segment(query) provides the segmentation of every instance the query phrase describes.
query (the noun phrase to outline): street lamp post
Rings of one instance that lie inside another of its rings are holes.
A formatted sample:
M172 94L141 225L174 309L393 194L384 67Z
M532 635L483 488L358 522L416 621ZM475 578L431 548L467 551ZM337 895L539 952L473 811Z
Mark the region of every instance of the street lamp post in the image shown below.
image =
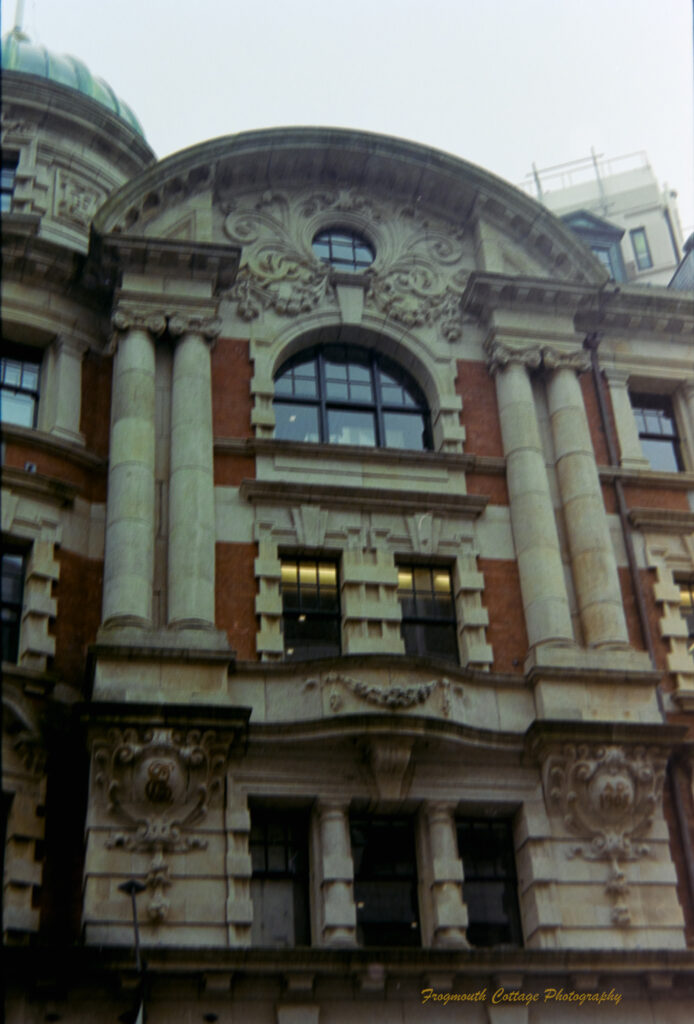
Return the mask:
M147 887L137 879L130 879L118 886L119 890L130 896L132 909L135 945L135 952L136 968L138 976L139 1004L134 1024L139 1024L144 1021L144 997L143 970L140 947L140 940L136 896Z

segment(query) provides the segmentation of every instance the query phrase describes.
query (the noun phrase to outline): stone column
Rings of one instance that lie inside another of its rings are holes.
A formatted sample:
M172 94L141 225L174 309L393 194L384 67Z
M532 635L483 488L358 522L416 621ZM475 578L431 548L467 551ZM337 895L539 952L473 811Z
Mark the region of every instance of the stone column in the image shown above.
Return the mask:
M636 423L628 391L628 373L622 370L607 368L604 372L608 384L616 431L619 443L620 455L620 465L625 468L641 470L651 468L648 460L644 457Z
M586 644L592 646L629 644L616 560L610 534L581 390L576 371L588 369L587 354L582 352L565 356L545 349L544 362L547 369L547 389L550 417L555 449L558 480L564 509L576 593Z
M694 379L689 379L682 385L681 390L684 400L688 422L687 426L689 438L694 439ZM692 466L690 461L689 469L691 470Z
M215 619L215 532L210 341L218 335L221 324L217 321L176 315L169 319L169 333L176 338L173 362L171 406L171 449L169 491L168 592L168 614L169 626L213 628Z
M114 359L104 577L103 625L151 627L154 537L155 488L154 483L155 433L155 362L154 337L163 333L166 325L163 316L141 317L119 310L112 319L117 335L117 347Z
M435 947L448 947L467 948L466 930L468 923L468 914L462 895L463 867L458 850L452 804L438 803L427 804L423 811L423 823L427 840L428 857L427 872L429 880L431 907L432 941Z
M540 349L517 350L495 343L491 349L490 372L495 373L502 437L506 459L511 518L529 646L553 643L573 643L573 632L556 525L528 369L541 365Z
M346 803L335 801L319 801L316 810L319 832L320 862L318 869L320 880L320 906L318 916L320 924L320 945L325 946L342 947L356 945L356 910L353 893L353 877L354 873L349 832L348 807Z
M46 426L51 434L84 446L84 438L80 431L82 372L82 361L85 349L71 340L61 337L55 340L53 347L53 409L52 422Z

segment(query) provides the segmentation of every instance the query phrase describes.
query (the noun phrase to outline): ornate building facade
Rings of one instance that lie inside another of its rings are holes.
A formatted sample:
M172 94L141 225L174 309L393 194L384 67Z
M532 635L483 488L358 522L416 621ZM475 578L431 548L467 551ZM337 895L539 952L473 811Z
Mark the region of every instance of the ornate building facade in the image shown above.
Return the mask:
M462 160L402 140L331 129L277 129L216 139L156 162L133 116L104 85L13 34L3 49L3 686L4 930L8 1021L205 1021L294 1024L447 1020L463 1001L466 1019L481 1024L546 1024L594 1010L594 1020L688 1022L694 993L693 747L694 301L689 293L615 285L594 255L560 220L522 192Z

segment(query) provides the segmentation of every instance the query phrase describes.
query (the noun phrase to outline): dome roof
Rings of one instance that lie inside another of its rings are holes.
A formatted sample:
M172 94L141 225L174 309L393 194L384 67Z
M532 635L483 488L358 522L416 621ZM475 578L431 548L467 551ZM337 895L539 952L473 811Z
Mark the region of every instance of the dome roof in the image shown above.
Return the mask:
M105 80L94 77L84 63L72 56L52 54L44 46L33 43L19 28L15 28L2 39L2 55L1 62L3 71L13 71L38 76L75 90L94 100L122 119L144 139L144 131L130 107L117 97Z

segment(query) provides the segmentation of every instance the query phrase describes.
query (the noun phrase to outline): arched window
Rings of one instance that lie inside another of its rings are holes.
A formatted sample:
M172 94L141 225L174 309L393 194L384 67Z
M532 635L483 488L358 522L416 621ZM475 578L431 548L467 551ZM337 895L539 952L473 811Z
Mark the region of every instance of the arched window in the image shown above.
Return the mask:
M363 236L349 229L333 227L319 232L315 237L312 244L314 255L323 262L342 272L357 273L363 271L373 263L375 256L373 248Z
M411 377L394 362L374 351L344 344L330 344L299 353L283 365L275 379L274 407L276 422L275 436L279 439L402 449L426 450L432 448L428 408L421 390Z

